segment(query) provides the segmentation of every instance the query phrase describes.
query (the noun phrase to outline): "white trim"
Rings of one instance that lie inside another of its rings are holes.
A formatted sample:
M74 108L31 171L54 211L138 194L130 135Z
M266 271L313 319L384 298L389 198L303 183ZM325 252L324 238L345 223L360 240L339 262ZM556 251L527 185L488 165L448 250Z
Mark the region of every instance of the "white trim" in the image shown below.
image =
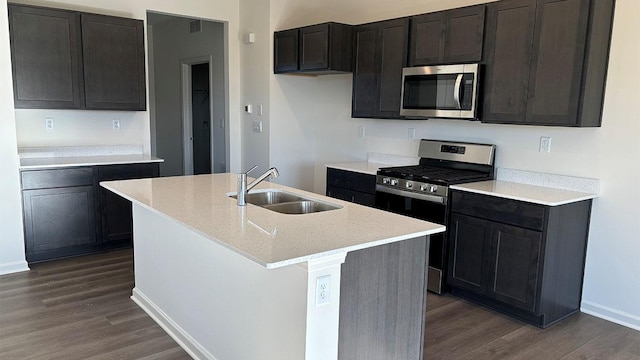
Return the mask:
M214 356L205 349L170 318L137 288L133 288L131 299L155 321L161 327L193 358L198 360L202 359L217 360Z
M16 261L18 262L13 262L0 265L0 275L10 274L15 273L27 271L31 270L29 269L27 261Z
M581 311L588 314L634 329L640 331L640 316L628 313L596 303L588 301L583 301L581 305Z
M209 81L210 93L209 100L210 104L209 108L210 112L210 137L213 141L214 136L213 132L215 120L213 115L213 98L211 95L211 89L213 89L213 55L204 56L182 59L180 60L181 68L182 114L183 134L183 169L184 175L193 175L193 140L192 133L193 129L192 116L192 101L191 90L192 86L191 75L191 66L199 64L208 63L209 67ZM212 174L214 171L214 148L212 140L211 145L211 164Z

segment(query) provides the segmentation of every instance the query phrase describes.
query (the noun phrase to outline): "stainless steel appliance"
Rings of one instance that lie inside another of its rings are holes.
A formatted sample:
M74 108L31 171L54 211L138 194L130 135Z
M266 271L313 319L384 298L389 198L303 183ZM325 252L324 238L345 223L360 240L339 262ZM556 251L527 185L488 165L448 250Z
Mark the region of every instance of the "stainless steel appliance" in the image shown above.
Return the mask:
M477 119L478 98L479 90L479 64L462 64L460 65L446 65L411 67L403 69L400 115L411 118L444 118Z
M447 202L449 185L494 179L494 171L495 145L468 143L423 139L420 143L419 151L420 161L418 165L397 167L381 168L376 174L376 206L381 209L429 221L447 225ZM431 236L429 259L428 290L438 293L445 291L447 252L447 238L446 233Z

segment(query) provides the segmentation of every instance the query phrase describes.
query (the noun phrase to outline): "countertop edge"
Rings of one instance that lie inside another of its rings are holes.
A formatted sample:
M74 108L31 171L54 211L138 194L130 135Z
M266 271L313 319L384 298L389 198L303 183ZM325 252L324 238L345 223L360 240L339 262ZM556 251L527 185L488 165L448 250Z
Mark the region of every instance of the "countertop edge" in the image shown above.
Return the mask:
M154 158L147 159L115 160L97 161L77 162L54 164L24 165L19 165L19 170L41 170L45 169L66 168L73 167L92 166L115 165L133 164L152 163L162 163L166 160L159 158Z
M505 193L472 188L468 187L478 183L469 183L449 186L450 189L486 195L536 204L550 206L559 206L591 199L597 198L599 194L583 193L574 191L528 184L495 180L490 181L515 184L519 186L532 187L551 189L559 191L575 193L575 197L568 199L556 201L547 201L530 197L514 194Z

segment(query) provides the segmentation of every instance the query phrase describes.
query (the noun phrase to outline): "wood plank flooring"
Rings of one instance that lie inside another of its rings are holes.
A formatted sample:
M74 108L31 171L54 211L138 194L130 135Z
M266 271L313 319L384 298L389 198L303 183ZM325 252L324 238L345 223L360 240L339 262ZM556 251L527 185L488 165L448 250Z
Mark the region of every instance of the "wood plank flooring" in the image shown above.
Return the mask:
M0 360L25 359L128 359L165 360L191 358L163 330L129 299L133 285L133 252L129 249L33 265L29 272L0 276ZM472 303L448 295L442 296L429 294L425 344L425 360L539 359L601 359L640 360L640 332L585 314L577 314L545 330L536 328Z

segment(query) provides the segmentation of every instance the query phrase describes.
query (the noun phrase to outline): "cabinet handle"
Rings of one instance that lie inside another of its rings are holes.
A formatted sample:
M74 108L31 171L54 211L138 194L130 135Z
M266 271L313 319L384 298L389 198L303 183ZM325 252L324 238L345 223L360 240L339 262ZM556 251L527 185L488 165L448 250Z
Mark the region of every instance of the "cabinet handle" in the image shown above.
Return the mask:
M351 201L351 202L355 202L355 198L352 194Z

